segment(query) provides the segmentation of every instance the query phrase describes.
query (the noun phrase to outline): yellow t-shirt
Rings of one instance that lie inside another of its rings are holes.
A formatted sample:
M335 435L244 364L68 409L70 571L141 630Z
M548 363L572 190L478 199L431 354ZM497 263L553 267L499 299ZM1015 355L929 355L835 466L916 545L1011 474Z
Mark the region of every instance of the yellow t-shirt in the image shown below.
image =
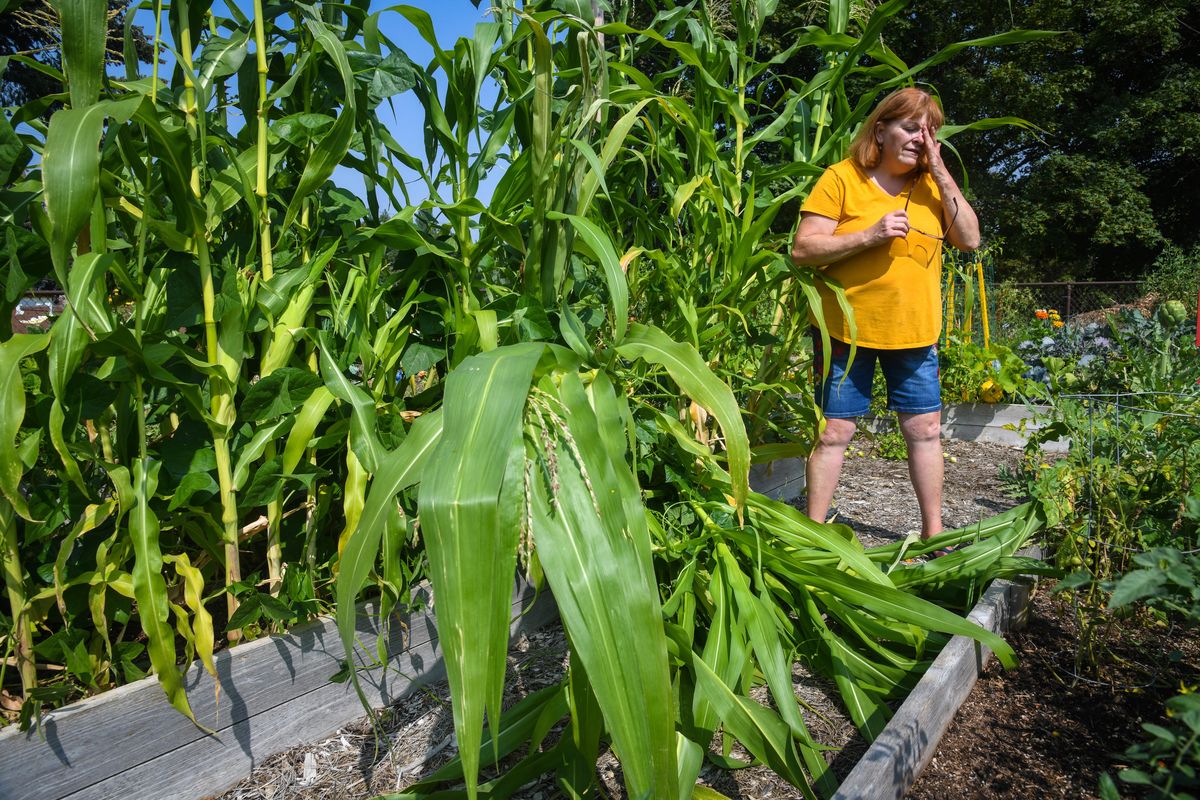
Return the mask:
M941 193L929 174L923 172L912 186L907 212L911 229L907 237L873 247L824 267L823 273L839 282L845 289L857 326L857 345L881 349L897 349L928 346L937 342L941 331L941 242L925 234L944 235ZM887 213L903 209L909 192L908 185L897 197L888 194L851 158L830 166L817 182L800 210L836 220L835 235L860 231L873 225ZM849 343L851 339L849 328L833 293L824 286L819 286L824 316L831 335Z

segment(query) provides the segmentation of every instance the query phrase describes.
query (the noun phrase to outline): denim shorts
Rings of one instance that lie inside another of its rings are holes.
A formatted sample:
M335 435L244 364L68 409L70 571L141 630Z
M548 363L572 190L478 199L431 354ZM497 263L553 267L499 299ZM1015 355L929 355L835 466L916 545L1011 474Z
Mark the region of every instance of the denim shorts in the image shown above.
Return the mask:
M814 364L815 395L824 415L833 418L852 418L866 415L869 411L876 360L882 369L887 387L888 409L899 413L920 414L940 411L941 401L937 344L924 347L894 350L858 347L850 370L845 369L851 347L842 341L831 338L831 358L828 380L822 381L824 355L819 334L813 331L815 357Z

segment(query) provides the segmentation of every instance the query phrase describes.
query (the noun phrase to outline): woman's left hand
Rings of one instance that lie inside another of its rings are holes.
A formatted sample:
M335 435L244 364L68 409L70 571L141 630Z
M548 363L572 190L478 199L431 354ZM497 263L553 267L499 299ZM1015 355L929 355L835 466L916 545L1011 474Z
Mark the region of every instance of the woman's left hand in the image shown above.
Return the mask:
M928 125L922 125L922 141L928 162L930 171L935 175L945 172L946 168L940 152L941 144L937 139L935 134Z

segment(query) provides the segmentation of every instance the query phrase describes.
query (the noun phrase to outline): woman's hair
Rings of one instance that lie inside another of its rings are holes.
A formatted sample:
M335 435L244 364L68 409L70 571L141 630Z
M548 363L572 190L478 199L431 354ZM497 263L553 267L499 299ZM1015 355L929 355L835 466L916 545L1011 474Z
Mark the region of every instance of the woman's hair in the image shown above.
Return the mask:
M881 158L881 148L875 137L878 124L904 119L917 119L927 117L930 128L935 133L943 124L944 116L941 108L929 93L914 87L908 87L893 92L880 102L868 117L853 140L849 149L851 157L863 168L870 169L878 166ZM927 169L927 157L922 153L919 169Z

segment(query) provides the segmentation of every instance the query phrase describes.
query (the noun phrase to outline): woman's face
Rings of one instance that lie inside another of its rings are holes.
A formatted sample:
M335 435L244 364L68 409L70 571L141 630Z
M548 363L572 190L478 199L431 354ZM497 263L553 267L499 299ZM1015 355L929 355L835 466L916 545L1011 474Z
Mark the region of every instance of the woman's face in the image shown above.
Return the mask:
M897 119L879 123L876 132L876 140L881 149L881 166L890 171L900 173L909 172L919 165L924 154L924 146L922 132L927 122L927 116L917 118Z

